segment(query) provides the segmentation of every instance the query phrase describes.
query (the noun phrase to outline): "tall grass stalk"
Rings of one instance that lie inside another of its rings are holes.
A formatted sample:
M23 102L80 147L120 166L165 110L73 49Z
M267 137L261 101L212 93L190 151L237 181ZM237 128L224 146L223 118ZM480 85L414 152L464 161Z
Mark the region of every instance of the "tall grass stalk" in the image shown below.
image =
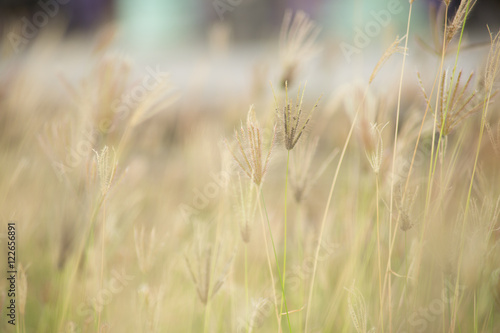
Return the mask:
M488 92L484 97L482 115L479 135L471 178L468 190L466 204L461 228L460 241L460 247L458 261L457 276L455 286L455 296L453 304L453 312L451 325L450 329L452 333L455 332L456 320L458 309L458 302L459 298L458 295L461 270L463 255L464 244L465 226L469 211L472 192L481 147L482 140L488 112L488 108L493 91L493 85L490 86Z
M287 204L288 182L288 176L289 166L290 154L290 150L287 150L287 161L285 179L285 197L284 220L284 252L282 280L283 285L282 286L283 293L281 302L280 313L283 313L283 306L285 298L285 294L286 268L287 244ZM288 316L288 312L287 310L287 314Z
M379 319L380 323L379 326L381 329L382 333L384 332L383 304L382 283L382 275L381 256L381 252L380 229L380 218L379 197L380 193L379 192L379 175L377 172L376 177L376 216L377 238L377 255L378 269L379 291Z
M369 86L368 84L363 95L363 98L357 109L355 114L347 137L342 150L332 182L330 189L329 194L321 222L320 231L316 248L315 253L313 269L309 290L308 301L306 307L306 311L305 328L304 332L308 333L308 326L314 288L314 284L316 275L317 268L318 258L327 217L333 194L341 166L356 123L359 113L359 112L365 101Z
M262 206L265 213L266 221L267 219L268 228L275 257L276 265L278 271L278 275L282 289L283 300L285 308L286 314L287 319L289 327L289 331L292 332L292 327L290 322L289 315L286 298L284 290L284 284L282 278L281 279L282 274L279 267L279 263L277 254L273 237L270 223L264 198L262 189L261 187L260 192L259 208L261 216L262 223L264 223L262 212ZM281 318L282 314L280 311L278 318L280 327L281 327ZM274 281L273 284L274 286Z
M103 209L102 213L103 217L101 235L101 243L102 241L101 248L102 246L101 253L101 263L100 282L100 289L103 290L104 286L103 287L104 281L104 270L105 264L104 266L105 256L105 243L106 221L106 202L104 199L103 205ZM102 311L99 311L98 314L97 328L97 332L100 332L101 315Z
M392 172L390 188L389 219L389 246L388 261L386 273L386 277L388 274L388 287L389 317L389 332L392 332L392 325L391 280L391 265L392 247L390 243L392 238L392 222L393 206L394 184L394 176L396 163L397 143L398 138L399 118L400 114L402 90L405 68L408 43L412 12L412 7L413 1L410 2L405 40L405 44L400 79L398 91L398 98L396 114L393 149L392 164L391 172ZM396 235L397 229L397 225L394 232Z

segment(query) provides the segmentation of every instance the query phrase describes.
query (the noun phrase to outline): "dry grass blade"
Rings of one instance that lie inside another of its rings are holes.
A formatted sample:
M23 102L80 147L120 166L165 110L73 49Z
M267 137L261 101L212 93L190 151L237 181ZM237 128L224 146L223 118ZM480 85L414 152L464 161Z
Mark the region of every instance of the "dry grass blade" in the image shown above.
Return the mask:
M405 48L399 45L406 37L407 36L403 36L401 39L397 36L395 40L386 50L382 56L377 63L369 79L369 84L373 81L377 74L380 69L384 64L392 55L396 53L405 54L406 52Z

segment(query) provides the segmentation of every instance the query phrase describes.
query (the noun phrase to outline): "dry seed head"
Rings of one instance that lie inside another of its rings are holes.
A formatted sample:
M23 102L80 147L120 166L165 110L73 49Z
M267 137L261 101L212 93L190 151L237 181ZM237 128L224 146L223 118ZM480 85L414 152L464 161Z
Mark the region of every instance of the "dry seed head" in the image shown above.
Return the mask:
M412 217L412 209L415 202L418 191L418 186L413 192L403 193L404 191L402 184L398 184L397 189L395 194L396 206L399 212L399 216L400 222L399 226L402 231L405 232L411 229L415 224Z
M318 48L316 44L316 40L321 30L314 21L309 18L307 14L302 11L297 11L294 16L291 10L286 10L280 32L280 58L283 68L282 83L288 82L293 82L296 75L302 63L306 62L318 52Z
M118 163L117 158L117 154L113 148L112 157L107 146L105 146L100 153L94 150L96 157L95 156L97 166L98 174L99 175L101 192L103 196L107 194L111 186L114 179Z
M447 135L462 122L469 117L480 110L483 102L478 98L476 90L469 92L468 90L472 81L473 73L470 74L465 84L461 88L462 71L459 72L456 79L449 77L448 71L444 70L439 84L438 109L433 111L438 113L436 126L443 136ZM420 81L420 84L427 104L431 106L431 101L428 97Z
M486 122L486 129L494 150L497 155L500 156L500 119L498 122L495 130L492 129L490 124Z
M296 98L295 103L294 103L293 99L289 99L288 95L287 82L285 82L285 101L284 106L280 107L276 96L273 89L273 96L274 94L276 112L282 126L280 130L282 131L284 145L287 150L292 150L300 139L310 122L313 112L317 108L321 95L320 97L310 111L303 111L302 107L305 88L305 84L302 89L299 87Z
M449 23L446 30L445 35L445 47L447 47L453 38L457 33L457 32L461 30L462 26L467 15L469 14L476 2L476 0L462 0L453 18Z
M398 35L394 42L387 48L385 52L379 60L374 69L369 79L369 84L373 81L377 74L380 69L384 64L392 55L397 53L404 54L406 53L406 49L404 47L400 46L400 43L407 37L405 36L401 37L400 39Z
M485 75L485 86L487 91L492 91L493 89L494 83L500 71L500 30L494 37L488 27L491 42L491 46L487 61Z
M199 299L205 306L209 300L213 298L223 285L229 273L234 256L235 251L232 251L232 255L225 263L220 262L221 250L221 246L219 243L214 252L212 245L208 244L205 239L198 237L193 245L191 259L186 253L185 260L190 276L195 286ZM216 273L214 277L212 277L212 273Z
M371 144L367 147L374 147L370 151L365 149L365 153L372 168L376 175L378 174L383 160L383 153L384 149L383 144L382 133L383 129L387 126L388 122L384 125L373 123L375 124L371 124L370 134L370 138Z
M145 229L142 225L140 229L134 228L134 239L136 254L138 259L139 267L142 272L146 274L151 268L153 264L154 258L153 254L156 247L156 235L155 228L152 229L149 235L149 240L145 236Z
M361 292L355 287L353 282L352 288L345 288L349 294L348 295L348 307L350 316L352 321L355 328L358 333L367 333L367 322L366 303L364 298Z
M265 154L262 146L263 142L260 126L256 119L253 106L251 106L247 116L246 127L245 129L241 123L240 130L236 130L234 135L237 145L237 153L226 141L226 145L234 160L240 168L242 172L254 182L257 186L261 186L262 183L267 170L275 140L276 134L276 125L273 129L273 135L268 152Z

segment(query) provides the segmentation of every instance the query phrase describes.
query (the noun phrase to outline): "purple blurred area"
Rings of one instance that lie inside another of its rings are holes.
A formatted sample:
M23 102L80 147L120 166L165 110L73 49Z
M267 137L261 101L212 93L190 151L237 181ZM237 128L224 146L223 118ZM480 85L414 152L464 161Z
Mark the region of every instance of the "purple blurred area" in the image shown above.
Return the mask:
M273 1L259 0L240 0L245 9L243 11L231 10L231 17L227 20L231 23L237 21L235 25L236 32L240 31L239 35L244 39L248 38L253 39L263 37L267 28L275 28L281 21L284 8L301 9L314 18L321 17L333 17L334 13L321 13L326 8L333 8L343 0L277 0ZM47 3L53 1L68 3L60 8L69 21L69 30L89 30L105 22L116 19L116 8L124 2L119 0L0 0L0 19L2 24L8 20L25 15L31 15L40 9L40 2ZM483 27L487 24L493 29L497 29L500 25L500 0L479 0L476 5L469 19L469 27ZM206 24L212 24L219 19L213 5L215 1L209 0L193 0L193 7L202 13L196 13L197 17L201 15L203 24L196 27L199 33L203 33ZM442 0L426 0L428 6L435 6L441 4ZM461 0L454 0L450 7L452 12L458 5ZM165 3L174 3L178 1L165 0ZM228 0L215 0L224 3Z

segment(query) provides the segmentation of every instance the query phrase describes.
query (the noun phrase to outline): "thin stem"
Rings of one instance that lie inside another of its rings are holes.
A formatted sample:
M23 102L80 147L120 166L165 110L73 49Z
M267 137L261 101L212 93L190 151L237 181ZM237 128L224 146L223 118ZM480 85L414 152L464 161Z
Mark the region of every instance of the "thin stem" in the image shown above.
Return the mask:
M262 211L262 205L261 205L259 193L263 193L261 191L257 193L257 198L260 216L261 216L262 231L265 247L269 272L271 277L271 281L272 287L275 306L275 312L278 323L279 328L278 331L281 332L281 316L279 312L278 311L276 293L274 276L271 264L271 259L270 259L267 239L265 223L264 224L264 219ZM279 267L277 263L278 268L279 270ZM257 191L259 191L258 189L257 187ZM271 236L272 238L272 233ZM281 281L281 276L280 279Z
M467 198L463 221L462 220L462 225L460 239L460 249L455 288L452 320L450 329L453 333L455 329L458 304L458 296L460 277L463 254L465 226L470 206L470 202L474 180L478 162L479 154L481 149L481 145L486 121L486 117L488 112L488 105L489 105L492 92L492 88L490 88L487 95L485 97L483 103L483 108L480 132L477 146L473 169L470 181Z
M391 177L390 196L389 221L389 253L387 269L386 276L391 269L392 271L391 264L392 247L390 243L392 236L392 225L393 205L394 183L394 173L396 161L397 144L400 112L401 104L402 88L405 69L408 41L412 12L412 2L410 2L406 34L405 41L405 45L403 57L402 68L400 78L398 93L398 100L396 114L396 118L394 136L393 156L392 161L392 172L393 176ZM391 293L391 274L389 274L388 279L388 290L389 312L389 331L392 332L392 316Z
M104 199L103 206L103 221L101 233L102 233L102 237L101 243L102 241L101 262L100 287L102 291L103 288L104 272L105 245L105 233L106 213L106 203ZM98 313L97 331L100 332L100 328L101 314L103 309L101 309Z
M383 311L383 307L382 284L382 272L381 259L380 232L379 197L379 176L377 172L376 177L376 213L377 235L377 247L379 282L379 291L380 321L380 325L382 332L384 332Z
M285 294L283 281L281 277L281 271L280 271L278 259L276 250L269 219L265 202L263 195L262 189L261 188L260 192L262 200L262 206L264 209L265 215L267 220L269 232L271 239L272 244L276 262L276 266L278 270L278 276L280 280L280 283L282 287L282 292L284 304L290 332L292 328L290 323L289 314L287 306L287 303ZM260 200L259 202L259 209L260 207ZM281 312L279 316L281 318ZM280 324L281 323L281 319L280 320Z
M288 174L289 166L290 150L288 150L287 157L286 173L285 178L286 179L285 184L285 199L284 222L284 249L283 270L282 283L283 283L282 287L283 291L283 297L281 301L280 313L283 313L283 305L285 297L284 293L285 287L286 271L286 267L287 245L287 204Z
M367 93L369 85L368 84L363 95L363 99L357 109L355 114L347 137L339 160L334 177L332 181L328 198L322 220L320 230L318 242L316 247L314 263L309 292L308 300L306 309L305 332L307 333L310 312L312 301L313 292L318 260L321 243L327 216L333 195L333 193L342 163L355 126L358 115L361 107L364 103Z
M250 314L249 309L249 299L248 280L248 245L249 244L245 243L245 249L244 253L245 257L245 291L246 301L246 305L247 321L246 319L247 325L247 332L251 331L250 330L249 323L250 316L248 315Z

